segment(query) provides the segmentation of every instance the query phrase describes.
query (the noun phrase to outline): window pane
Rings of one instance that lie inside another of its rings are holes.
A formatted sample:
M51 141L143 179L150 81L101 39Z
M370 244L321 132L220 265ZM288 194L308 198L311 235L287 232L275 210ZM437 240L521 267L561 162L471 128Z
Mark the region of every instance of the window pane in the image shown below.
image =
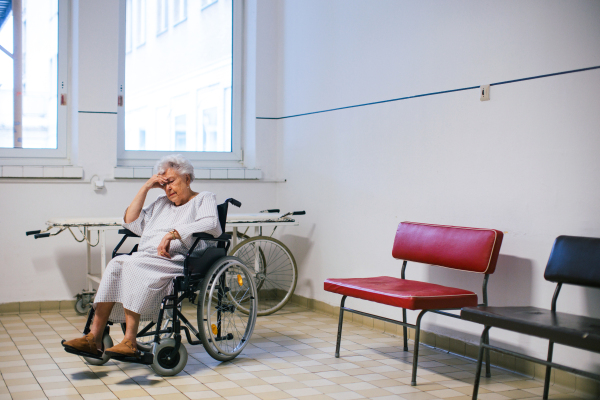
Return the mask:
M232 152L231 129L232 39L232 0L221 0L203 11L201 2L180 0L168 1L151 1L135 0L125 5L133 8L132 15L137 16L125 28L134 32L134 37L142 29L162 34L145 36L145 46L131 48L131 52L126 53L125 70L125 150ZM145 3L145 20L141 21L136 8L141 3Z
M0 147L13 147L13 62L12 58L3 52L0 52L0 143ZM11 12L0 27L0 45L12 54L13 48L13 35L12 13Z
M168 4L167 0L157 0L157 33L162 33L168 29Z
M58 42L58 2L46 0L23 0L22 13L22 58L22 148L43 148L52 149L57 148L57 106ZM14 79L13 59L3 52L0 52L0 111L0 147L13 147L14 143L13 133L14 119L13 89ZM14 26L12 12L0 25L0 45L10 52L13 51Z

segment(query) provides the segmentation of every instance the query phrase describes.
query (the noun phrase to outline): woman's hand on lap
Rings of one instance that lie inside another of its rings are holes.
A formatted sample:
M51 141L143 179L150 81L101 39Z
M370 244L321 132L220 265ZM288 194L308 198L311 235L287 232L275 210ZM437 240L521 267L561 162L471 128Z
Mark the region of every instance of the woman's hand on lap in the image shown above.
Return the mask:
M157 254L160 256L165 257L170 259L171 257L169 253L170 245L171 240L173 240L173 236L171 233L167 233L162 239L159 245L157 250Z

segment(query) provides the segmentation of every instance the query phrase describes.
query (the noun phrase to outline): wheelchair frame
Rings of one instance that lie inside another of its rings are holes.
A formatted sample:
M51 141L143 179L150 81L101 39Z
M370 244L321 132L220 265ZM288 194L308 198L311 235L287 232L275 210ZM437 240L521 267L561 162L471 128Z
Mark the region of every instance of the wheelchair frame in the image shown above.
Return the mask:
M138 338L143 337L154 336L151 346L138 343L139 357L110 357L120 361L152 365L158 355L157 348L165 338L160 337L165 334L173 336L174 346L165 358L169 361L175 360L180 350L182 340L181 329L185 332L186 341L191 345L204 344L200 333L178 308L186 298L193 303L197 298L196 292L204 279L212 279L206 273L219 262L226 258L232 260L236 259L227 255L230 245L231 236L225 233L216 238L206 233L193 233L195 241L187 253L184 262L183 275L173 279L173 292L163 298L156 323L151 321L137 334ZM227 293L225 281L225 274L221 273L218 284L216 333L213 337L215 341L233 340L233 333L222 334L222 313L227 306L223 306L222 302ZM137 243L129 253L117 253L128 237L140 237L127 229L122 229L118 232L124 235L113 251L112 258L122 255L130 255L137 251ZM224 233L228 204L229 202L240 208L241 202L231 198L218 206L219 222ZM200 241L217 242L217 247L207 247L200 256L193 256L194 251ZM87 321L83 333L88 335L95 312L93 306L89 312ZM172 310L172 325L165 329L161 328L165 319L165 310ZM256 317L256 312L248 322L251 326L248 339L252 333ZM256 297L256 289L252 281L250 287L253 291L249 298L254 301ZM109 326L114 324L109 321L105 329L104 335L110 334ZM105 362L109 360L104 356L96 358ZM199 299L204 299L205 293L200 293ZM93 357L83 356L90 361ZM209 343L213 339L207 339Z

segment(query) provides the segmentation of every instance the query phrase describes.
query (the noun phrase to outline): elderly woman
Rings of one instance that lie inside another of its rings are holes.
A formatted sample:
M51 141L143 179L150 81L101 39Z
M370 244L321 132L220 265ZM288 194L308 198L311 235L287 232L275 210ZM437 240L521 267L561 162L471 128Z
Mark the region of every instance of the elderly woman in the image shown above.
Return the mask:
M138 251L130 255L124 255L114 258L108 265L97 292L94 303L95 313L90 333L81 338L63 342L63 346L99 357L103 351L110 355L136 356L137 352L136 338L140 318L156 320L162 299L172 291L172 278L182 274L185 254L193 242L192 233L205 232L217 237L222 233L219 224L215 194L208 192L195 193L189 186L194 179L193 167L184 157L178 155L163 157L156 165L157 173L142 186L125 213L123 226L141 236ZM125 340L109 349L102 349L102 336L108 319L114 322L126 322ZM160 188L166 191L147 207L143 207L148 192L154 188Z

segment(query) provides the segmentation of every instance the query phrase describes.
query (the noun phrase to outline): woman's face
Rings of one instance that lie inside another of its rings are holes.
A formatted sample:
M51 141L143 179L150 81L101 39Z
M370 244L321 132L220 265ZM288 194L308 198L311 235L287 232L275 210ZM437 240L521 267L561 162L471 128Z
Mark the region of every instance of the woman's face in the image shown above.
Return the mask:
M169 200L173 202L176 206L186 202L190 193L189 184L190 179L188 175L181 175L171 168L168 168L163 175L166 179L166 183L164 187L165 192Z

